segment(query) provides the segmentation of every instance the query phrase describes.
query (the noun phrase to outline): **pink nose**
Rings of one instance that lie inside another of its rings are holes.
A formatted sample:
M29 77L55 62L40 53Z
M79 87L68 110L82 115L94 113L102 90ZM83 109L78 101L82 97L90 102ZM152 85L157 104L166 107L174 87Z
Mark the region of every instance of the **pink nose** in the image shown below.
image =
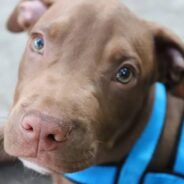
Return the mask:
M21 131L23 135L26 140L26 142L29 142L31 146L32 145L36 146L38 151L47 151L56 149L62 142L66 140L67 136L70 131L71 130L69 126L63 126L61 122L61 121L49 116L41 114L37 115L38 114L32 114L27 116L26 116L21 123Z

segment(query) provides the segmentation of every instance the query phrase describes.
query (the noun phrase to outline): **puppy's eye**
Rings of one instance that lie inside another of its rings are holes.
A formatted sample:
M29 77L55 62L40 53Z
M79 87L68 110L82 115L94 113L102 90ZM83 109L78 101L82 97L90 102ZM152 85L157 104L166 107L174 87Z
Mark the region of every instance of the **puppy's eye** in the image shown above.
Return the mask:
M40 36L36 36L38 37L33 38L32 43L32 47L33 51L34 51L40 54L43 54L44 48L45 43L44 45L44 39Z
M121 84L126 84L130 82L133 78L134 75L132 70L130 68L126 67L122 67L117 73L116 75L116 79L117 81L123 83Z

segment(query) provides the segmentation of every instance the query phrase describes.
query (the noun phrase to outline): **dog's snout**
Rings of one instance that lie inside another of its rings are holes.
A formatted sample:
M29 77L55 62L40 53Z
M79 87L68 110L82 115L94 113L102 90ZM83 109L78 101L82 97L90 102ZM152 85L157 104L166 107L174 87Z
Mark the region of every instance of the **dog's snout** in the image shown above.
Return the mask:
M57 121L53 118L51 118L46 115L40 115L32 114L24 117L21 123L21 125L20 127L23 134L25 138L26 142L30 142L38 147L38 151L44 151L53 150L57 148L63 141L66 141L67 137L67 136L71 130L70 127L65 125L64 127L62 124L62 122L55 122Z

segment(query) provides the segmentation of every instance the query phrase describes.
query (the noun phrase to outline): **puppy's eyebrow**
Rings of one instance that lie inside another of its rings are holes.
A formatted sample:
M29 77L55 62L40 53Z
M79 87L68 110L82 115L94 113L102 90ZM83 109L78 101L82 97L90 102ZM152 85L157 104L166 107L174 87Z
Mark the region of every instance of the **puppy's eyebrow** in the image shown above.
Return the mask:
M48 32L48 28L46 27L41 27L39 28L33 28L29 33L30 35L40 33L41 34L45 33L47 36Z
M40 25L39 27L39 25L34 28L31 32L32 33L40 33L38 32L46 34L49 38L55 39L59 39L68 32L69 28L71 24L69 24L69 22L67 18L62 18L58 17L57 19L52 22L47 24L48 25Z

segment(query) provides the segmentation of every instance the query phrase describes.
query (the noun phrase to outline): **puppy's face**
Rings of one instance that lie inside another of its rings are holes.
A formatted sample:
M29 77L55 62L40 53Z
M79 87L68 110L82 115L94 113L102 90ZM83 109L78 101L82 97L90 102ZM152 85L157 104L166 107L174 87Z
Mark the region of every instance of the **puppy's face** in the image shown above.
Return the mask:
M107 155L109 150L113 149L119 136L125 135L133 124L134 120L147 99L151 86L157 77L154 73L157 69L157 65L155 61L155 50L153 30L143 21L138 19L132 14L120 3L114 0L107 2L103 0L95 2L91 1L77 0L73 2L58 2L53 5L37 23L30 32L29 39L20 67L18 82L16 89L14 101L8 122L5 129L5 148L8 153L20 158L31 167L40 170L41 167L48 171L65 172L71 172L80 170L94 164L99 163L103 160L102 156Z

